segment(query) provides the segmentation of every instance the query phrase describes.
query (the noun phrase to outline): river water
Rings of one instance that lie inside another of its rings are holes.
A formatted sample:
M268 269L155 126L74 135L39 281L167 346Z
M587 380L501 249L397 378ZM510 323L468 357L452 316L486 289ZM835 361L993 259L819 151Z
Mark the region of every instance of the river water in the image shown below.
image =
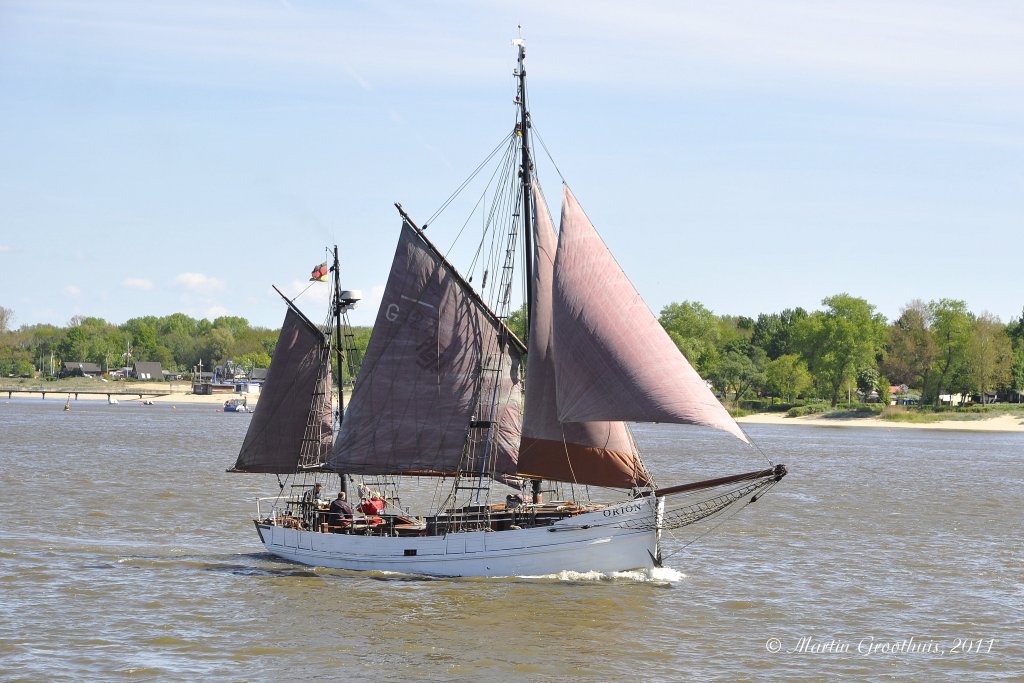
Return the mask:
M256 498L277 488L272 477L228 474L250 417L216 412L215 406L76 403L68 414L59 400L0 401L0 592L0 679L34 681L361 679L385 680L602 681L908 679L1024 680L1024 493L1024 434L747 425L748 434L776 461L788 463L791 474L769 494L690 545L691 536L666 541L667 569L610 577L576 575L527 579L429 579L311 569L275 560L263 552L251 523ZM737 441L697 429L662 425L636 427L636 437L661 485L761 467L764 461L731 462Z

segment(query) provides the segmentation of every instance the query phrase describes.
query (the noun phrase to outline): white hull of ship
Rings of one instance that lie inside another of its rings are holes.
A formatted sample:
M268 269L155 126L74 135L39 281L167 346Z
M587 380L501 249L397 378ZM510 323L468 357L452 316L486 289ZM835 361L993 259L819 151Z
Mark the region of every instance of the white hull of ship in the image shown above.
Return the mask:
M652 567L658 554L658 533L653 529L660 507L652 497L560 520L549 526L492 532L482 531L459 532L438 536L392 537L323 533L294 529L258 522L256 526L267 550L284 559L308 565L358 571L380 571L441 576L544 576L566 571L607 573Z

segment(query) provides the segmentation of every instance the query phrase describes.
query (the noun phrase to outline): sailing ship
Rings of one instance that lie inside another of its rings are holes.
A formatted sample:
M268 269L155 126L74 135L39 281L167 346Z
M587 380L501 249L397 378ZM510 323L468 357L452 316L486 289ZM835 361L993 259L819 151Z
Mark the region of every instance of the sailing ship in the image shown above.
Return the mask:
M393 263L364 357L359 364L347 315L359 297L342 289L337 246L331 267L318 266L310 280L331 274L332 302L324 324L314 324L282 293L287 309L261 398L232 471L277 474L280 492L257 501L256 530L267 551L281 558L314 566L446 576L515 576L597 571L605 573L661 566L663 533L701 522L756 500L787 473L782 465L661 488L641 458L626 422L684 423L713 427L749 444L748 438L676 347L617 264L567 185L563 185L560 229L557 236L536 177L526 90L525 43L518 39L516 124L501 147L510 193L493 192L491 216L505 215L509 225L491 230L494 276L488 289L489 267L478 292L400 205L401 229ZM514 265L523 251L526 327L525 342L510 329ZM338 387L354 376L350 401L340 390L337 411L332 400L332 360L337 359Z

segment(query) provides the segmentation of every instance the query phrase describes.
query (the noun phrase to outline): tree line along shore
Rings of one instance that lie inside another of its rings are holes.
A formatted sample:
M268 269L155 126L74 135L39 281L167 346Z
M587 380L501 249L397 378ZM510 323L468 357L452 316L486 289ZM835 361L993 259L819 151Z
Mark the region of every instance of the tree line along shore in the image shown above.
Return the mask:
M785 409L793 416L841 409L873 415L897 403L901 408L889 412L913 415L924 410L967 413L1020 403L1024 394L1024 314L1006 323L988 312L972 312L963 300L909 301L895 320L888 321L866 300L843 293L824 298L820 310L808 311L798 307L752 317L715 314L698 302L685 301L668 304L660 311L659 320L667 334L736 414ZM280 330L251 326L245 318L225 315L210 321L181 314L133 318L119 325L94 317L75 316L65 327L46 324L10 328L14 311L0 306L0 377L47 380L61 361L88 361L106 369L123 366L130 360L159 361L165 369L182 373L186 380L200 364L207 369L232 361L237 368L268 367ZM350 344L357 352L366 348L371 328L354 328ZM514 332L525 338L525 310L519 309L507 321Z

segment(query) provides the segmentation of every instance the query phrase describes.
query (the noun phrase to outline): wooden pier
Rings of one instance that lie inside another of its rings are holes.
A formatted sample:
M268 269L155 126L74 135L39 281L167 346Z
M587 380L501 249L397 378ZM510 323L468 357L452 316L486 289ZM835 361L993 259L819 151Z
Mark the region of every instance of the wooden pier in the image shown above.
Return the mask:
M162 390L89 390L71 389L11 388L0 387L0 394L6 393L9 399L13 398L13 393L26 394L40 394L45 401L47 394L62 396L72 395L76 401L80 395L91 395L106 396L108 401L113 397L137 397L141 399L147 397L158 397L167 396L172 393L170 389Z

